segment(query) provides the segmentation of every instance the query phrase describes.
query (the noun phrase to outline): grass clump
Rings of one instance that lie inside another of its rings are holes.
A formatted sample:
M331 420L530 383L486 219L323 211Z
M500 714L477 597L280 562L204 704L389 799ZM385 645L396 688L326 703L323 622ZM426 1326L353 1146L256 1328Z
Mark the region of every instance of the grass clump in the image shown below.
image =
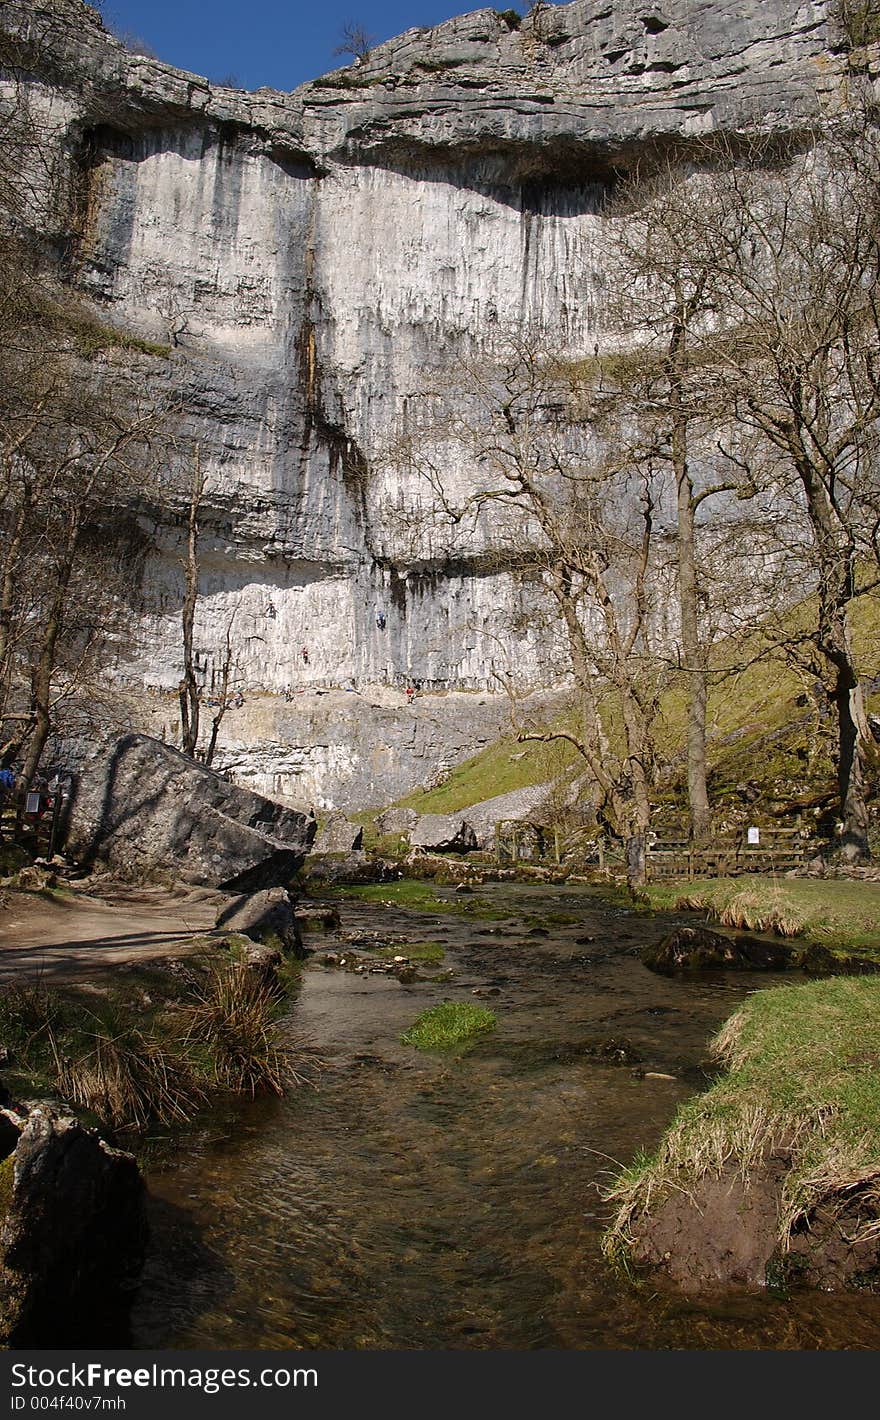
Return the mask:
M284 967L269 980L247 965L234 945L228 950L210 950L171 971L148 967L116 975L100 986L55 988L41 983L6 989L0 996L0 1038L13 1057L3 1079L18 1098L56 1094L110 1128L142 1130L151 1123L180 1124L219 1091L283 1093L286 1086L305 1082L292 1063L302 1050L290 1038L284 1013L286 996L299 982L298 964Z
M186 1029L184 1044L205 1047L209 1076L217 1086L254 1096L260 1089L282 1094L289 1067L288 1052L281 1032L279 993L245 966L233 960L212 967L203 981L196 986L190 999L179 1010Z
M204 1097L189 1061L178 1051L164 1045L151 1034L142 1032L131 1018L111 1006L102 1018L96 1015L94 1031L87 1038L84 1052L75 1057L65 1054L53 1032L49 1038L56 1069L57 1086L65 1098L113 1126L142 1128L152 1119L168 1124L184 1122Z
M851 1188L874 1184L880 1196L880 983L876 979L833 978L820 982L775 988L753 994L722 1028L712 1043L713 1053L727 1072L707 1091L682 1105L654 1156L641 1155L619 1175L606 1194L616 1211L603 1240L603 1251L613 1262L625 1262L635 1231L657 1203L673 1191L692 1192L703 1177L733 1166L745 1178L774 1153L789 1160L781 1191L779 1243L785 1250L793 1228L821 1203L826 1208L842 1207Z
M470 1044L478 1037L495 1029L497 1022L494 1012L470 1002L456 1002L448 1001L424 1011L401 1037L401 1043L425 1050L450 1050Z
M825 947L836 955L856 951L868 958L880 960L880 884L844 880L778 879L755 876L732 878L705 879L689 882L647 884L643 897L654 910L699 910L721 925L755 931L772 931L784 937L796 937Z

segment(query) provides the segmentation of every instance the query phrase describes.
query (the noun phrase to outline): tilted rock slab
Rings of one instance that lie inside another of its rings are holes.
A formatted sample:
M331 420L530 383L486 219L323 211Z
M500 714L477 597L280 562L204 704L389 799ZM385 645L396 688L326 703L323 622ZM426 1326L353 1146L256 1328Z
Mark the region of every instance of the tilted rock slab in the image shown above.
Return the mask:
M66 853L86 866L102 861L125 876L140 878L161 873L191 883L243 893L286 883L302 862L315 833L315 820L231 783L162 742L143 735L128 735L93 759L83 770L70 809L66 838Z

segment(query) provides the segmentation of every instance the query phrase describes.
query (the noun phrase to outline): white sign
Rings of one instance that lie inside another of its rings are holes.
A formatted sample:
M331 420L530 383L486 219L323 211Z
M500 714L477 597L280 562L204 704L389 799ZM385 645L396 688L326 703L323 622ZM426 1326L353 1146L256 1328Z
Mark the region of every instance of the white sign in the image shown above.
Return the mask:
M758 827L750 826L747 830L747 843L750 845L759 845L760 841L760 831Z

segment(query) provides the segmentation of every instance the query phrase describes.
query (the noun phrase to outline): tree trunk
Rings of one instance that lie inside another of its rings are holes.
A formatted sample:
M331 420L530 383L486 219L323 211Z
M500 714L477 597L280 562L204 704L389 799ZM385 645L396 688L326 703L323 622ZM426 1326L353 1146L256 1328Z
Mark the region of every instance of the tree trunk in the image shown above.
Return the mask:
M38 658L32 676L32 703L33 725L28 742L20 782L22 789L27 789L33 781L52 727L51 716L52 680L55 668L57 645L63 628L65 608L80 534L80 513L76 512L70 517L64 549L58 565L55 586L42 631L42 641Z
M200 467L200 459L197 450L194 467L189 508L187 556L185 566L185 588L182 611L183 653L184 675L179 687L179 695L181 710L181 748L186 755L195 758L200 726L200 704L198 684L195 671L193 639L195 614L197 605L199 572L198 561L198 514L204 483Z
M837 774L842 831L841 842L844 857L850 862L869 858L868 817L864 783L864 747L869 736L857 668L852 649L849 624L849 608L855 590L855 551L850 530L843 526L827 490L811 464L804 458L798 465L818 555L819 583L819 607L816 643L831 670L829 697L838 721Z
M682 656L687 680L687 778L692 837L698 841L705 838L711 830L711 814L707 782L706 717L708 682L705 650L700 635L697 595L695 512L694 492L688 464L686 419L678 412L674 412L671 445L672 459L677 492L677 549L679 602ZM673 405L680 405L681 397L680 384L673 376Z
M647 878L646 860L647 854L647 835L642 831L629 837L626 842L627 879L629 887L634 890L641 888L645 885Z
M853 862L870 858L868 827L869 823L864 784L864 751L867 729L860 685L852 662L847 658L836 662L837 673L835 684L829 698L834 707L838 723L838 786L842 826L841 845L844 859Z

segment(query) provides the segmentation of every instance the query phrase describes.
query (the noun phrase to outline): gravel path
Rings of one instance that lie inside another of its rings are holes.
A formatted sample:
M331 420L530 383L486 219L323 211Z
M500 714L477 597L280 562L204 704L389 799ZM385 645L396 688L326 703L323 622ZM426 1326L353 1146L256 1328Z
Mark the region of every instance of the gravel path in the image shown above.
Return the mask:
M0 909L0 981L30 978L85 977L108 965L180 955L193 948L214 925L219 904L229 899L210 889L139 887L104 882L60 896L14 891L7 893Z

